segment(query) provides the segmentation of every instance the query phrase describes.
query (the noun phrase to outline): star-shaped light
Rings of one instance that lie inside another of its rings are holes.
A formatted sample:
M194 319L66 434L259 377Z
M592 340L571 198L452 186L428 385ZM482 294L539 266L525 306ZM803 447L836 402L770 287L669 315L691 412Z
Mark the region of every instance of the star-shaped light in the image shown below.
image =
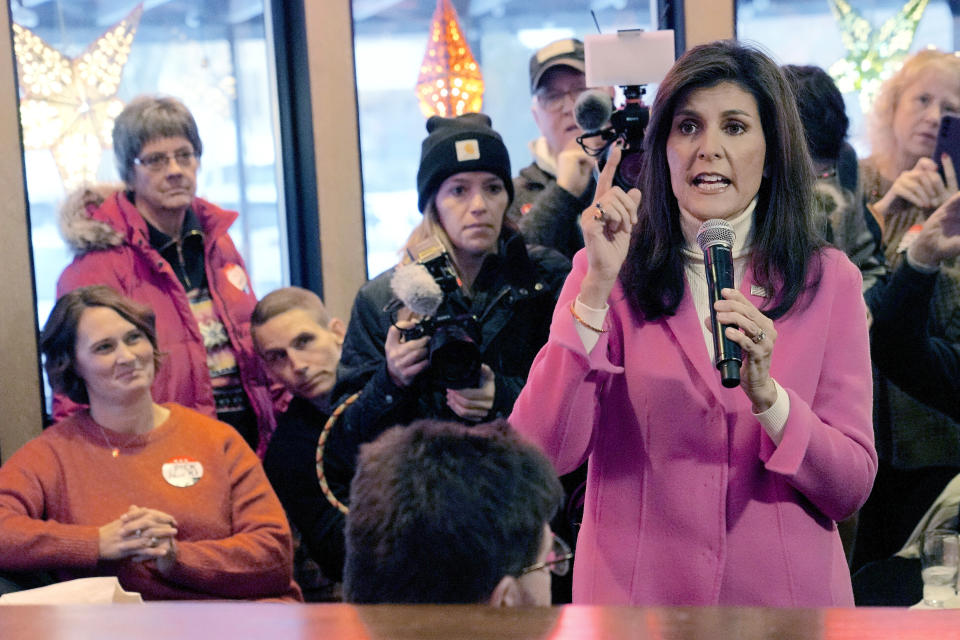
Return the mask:
M83 54L75 58L67 58L27 28L13 24L15 54L19 76L21 122L25 148L30 149L51 149L65 188L69 190L85 183L94 181L103 150L111 148L113 122L124 106L116 95L138 23L143 11L142 3L87 47Z
M862 110L868 111L881 84L898 69L906 56L913 41L918 24L930 0L908 0L898 12L876 29L852 7L847 0L830 0L830 5L841 32L841 40L848 53L846 57L832 64L828 70L842 93L858 91Z
M469 112L479 112L481 108L484 85L480 69L460 29L457 13L449 0L438 0L431 24L431 32L424 58L421 65L416 89L421 109L425 116L438 115L449 117Z

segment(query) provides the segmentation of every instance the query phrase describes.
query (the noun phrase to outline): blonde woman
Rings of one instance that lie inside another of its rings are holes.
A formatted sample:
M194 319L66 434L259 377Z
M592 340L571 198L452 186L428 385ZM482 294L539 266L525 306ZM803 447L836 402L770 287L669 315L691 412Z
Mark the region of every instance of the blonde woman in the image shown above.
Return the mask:
M383 273L362 287L356 298L344 344L338 375L340 393L364 390L348 420L362 433L361 440L371 439L384 428L422 418L452 419L467 423L484 421L508 415L525 380L530 363L547 338L549 319L569 263L560 253L540 247L528 247L503 216L513 197L510 163L503 141L484 114L469 114L455 118L432 117L428 122L417 178L418 207L425 216L406 243L407 262L423 241L436 238L448 251L459 286L445 295L442 312L465 320L454 324L465 326L472 315L477 321L475 340L481 362L479 382L457 389L430 360L431 344L438 334L418 336L406 330L416 325L390 287L395 269Z
M880 89L871 117L872 155L860 162L866 204L882 231L882 249L891 268L896 270L905 263L930 273L938 271L938 264L921 264L911 259L906 249L915 241L925 220L957 190L954 172L948 171L946 180L939 174L934 154L939 123L943 114L960 113L960 59L950 53L927 49L914 54ZM908 395L884 374L875 376L875 428L879 467L874 489L860 516L860 529L854 551L854 569L897 552L921 515L949 480L960 472L960 441L957 436L958 423ZM940 263L935 288L929 304L929 330L932 337L955 341L960 332L960 273L953 258ZM872 347L873 358L881 372L890 371L885 362L891 354L875 332Z

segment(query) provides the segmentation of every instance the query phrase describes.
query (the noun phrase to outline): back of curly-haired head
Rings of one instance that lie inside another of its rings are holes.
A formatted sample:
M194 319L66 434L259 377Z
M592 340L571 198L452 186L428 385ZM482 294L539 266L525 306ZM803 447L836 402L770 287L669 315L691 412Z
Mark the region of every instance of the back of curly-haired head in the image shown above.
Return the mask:
M76 371L76 346L80 319L86 309L94 307L103 307L111 309L143 332L153 347L155 367L159 365L161 355L158 349L155 327L155 317L152 310L127 298L106 285L92 285L73 290L58 299L41 333L40 348L44 356L44 364L51 387L55 392L66 396L76 403L86 404L89 400L85 384Z
M543 529L561 503L562 489L551 464L535 446L520 439L504 420L469 428L457 423L423 420L406 427L395 427L361 449L357 471L351 486L350 510L346 526L345 598L352 603L479 603L487 600L502 577L515 574L536 561L543 538Z

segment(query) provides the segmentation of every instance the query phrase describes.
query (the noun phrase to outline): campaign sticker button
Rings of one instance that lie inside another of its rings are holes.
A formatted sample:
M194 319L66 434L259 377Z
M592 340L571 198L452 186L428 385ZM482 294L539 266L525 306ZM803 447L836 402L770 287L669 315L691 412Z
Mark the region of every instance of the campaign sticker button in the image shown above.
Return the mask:
M203 475L203 467L200 462L187 457L178 457L170 460L162 465L162 474L165 480L174 487L190 487L197 483Z

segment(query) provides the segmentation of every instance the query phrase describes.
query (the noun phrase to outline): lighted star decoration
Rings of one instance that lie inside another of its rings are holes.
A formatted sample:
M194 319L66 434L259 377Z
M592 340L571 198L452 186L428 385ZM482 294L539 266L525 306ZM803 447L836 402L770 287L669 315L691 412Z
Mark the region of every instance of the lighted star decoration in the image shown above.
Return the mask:
M860 105L864 112L868 111L882 83L900 67L912 44L918 24L930 0L910 0L903 5L896 15L885 21L880 28L876 29L852 7L847 0L830 0L830 5L841 32L841 40L847 51L847 56L831 65L828 70L842 93L859 92Z
M426 117L433 115L450 116L481 111L484 85L481 71L461 31L456 11L449 0L438 0L431 24L431 32L424 58L421 64L416 90L421 110Z
M68 191L82 184L95 181L103 150L111 148L113 121L125 106L116 95L138 23L143 11L142 3L87 47L83 54L75 58L66 57L28 29L18 24L13 24L15 54L19 76L20 112L24 146L28 149L51 149L64 186Z

